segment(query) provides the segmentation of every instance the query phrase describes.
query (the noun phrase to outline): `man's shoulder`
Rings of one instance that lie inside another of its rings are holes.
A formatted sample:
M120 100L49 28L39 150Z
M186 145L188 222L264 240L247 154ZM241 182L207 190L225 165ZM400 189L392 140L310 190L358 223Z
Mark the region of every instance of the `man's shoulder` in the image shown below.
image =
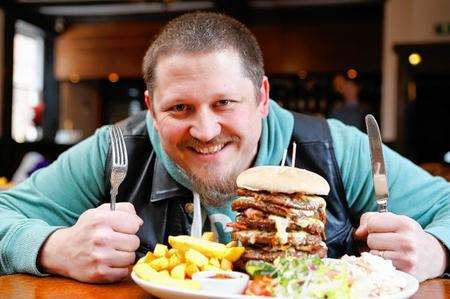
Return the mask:
M294 122L293 137L304 142L329 141L331 141L329 126L325 118L318 116L309 115L290 111L294 117Z
M148 133L146 125L146 118L148 113L147 110L143 110L123 120L122 120L115 124L120 127L122 130L124 135L148 135Z
M344 124L343 122L337 119L331 118L325 120L328 124L333 140L337 139L341 140L343 139L347 140L356 138L358 139L363 138L365 134L357 128L353 126Z

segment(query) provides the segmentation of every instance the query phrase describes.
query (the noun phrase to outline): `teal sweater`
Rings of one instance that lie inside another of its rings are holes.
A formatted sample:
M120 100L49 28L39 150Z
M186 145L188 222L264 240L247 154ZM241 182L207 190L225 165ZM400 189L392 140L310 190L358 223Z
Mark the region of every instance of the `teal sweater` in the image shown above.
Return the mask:
M51 165L34 173L31 177L11 190L0 192L0 274L17 273L21 272L42 275L37 268L36 260L40 247L51 232L60 227L73 225L85 210L97 207L106 194L104 170L108 146L108 136L107 127L102 127L92 136L65 152ZM384 148L389 182L390 200L387 208L394 213L406 215L416 220L428 232L434 235L450 249L450 183L439 177L433 177L411 162L388 148ZM328 123L330 127L337 161L340 169L348 202L352 215L357 218L365 212L377 210L374 198L367 136L356 129L345 125L338 121L330 119Z

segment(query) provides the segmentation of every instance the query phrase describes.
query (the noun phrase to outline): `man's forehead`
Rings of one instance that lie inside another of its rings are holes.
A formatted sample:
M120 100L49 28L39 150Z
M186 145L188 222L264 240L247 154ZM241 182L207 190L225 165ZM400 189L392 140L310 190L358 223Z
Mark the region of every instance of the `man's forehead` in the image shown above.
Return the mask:
M164 68L171 67L177 67L175 66L183 67L183 65L192 66L192 62L193 60L197 62L203 60L200 58L212 58L215 60L222 61L227 63L231 63L235 62L241 64L240 56L236 50L229 48L224 49L218 49L206 51L198 52L184 52L172 51L166 54L161 55L157 58L155 66L155 73L157 74L161 72Z
M233 51L225 51L213 51L206 53L176 53L159 58L155 68L154 89L163 86L167 88L169 83L171 88L180 89L184 89L183 86L197 80L197 79L205 84L209 84L216 87L222 84L225 90L226 84L241 85L245 80L245 73L242 68L241 62L237 53ZM198 88L200 85L196 85Z

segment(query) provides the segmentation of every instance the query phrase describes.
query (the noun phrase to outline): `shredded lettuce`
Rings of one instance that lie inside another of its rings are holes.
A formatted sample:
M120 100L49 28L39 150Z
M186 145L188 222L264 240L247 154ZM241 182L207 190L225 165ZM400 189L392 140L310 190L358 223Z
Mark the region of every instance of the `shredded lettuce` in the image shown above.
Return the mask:
M337 264L335 265L326 264L317 255L304 258L286 257L280 258L274 261L274 265L277 275L276 279L277 285L275 292L277 296L289 298L350 298L349 275L346 269Z
M275 275L275 269L273 265L269 263L263 261L257 260L251 260L246 263L245 268L246 272L253 278L257 276L269 276L271 277Z
M350 298L350 293L349 271L343 264L333 263L326 263L316 255L312 255L304 258L288 257L281 257L276 259L273 264L268 263L261 261L251 261L247 262L246 267L247 272L253 277L259 275L273 276L275 285L275 296L295 299L304 298L326 298L330 299L339 298Z

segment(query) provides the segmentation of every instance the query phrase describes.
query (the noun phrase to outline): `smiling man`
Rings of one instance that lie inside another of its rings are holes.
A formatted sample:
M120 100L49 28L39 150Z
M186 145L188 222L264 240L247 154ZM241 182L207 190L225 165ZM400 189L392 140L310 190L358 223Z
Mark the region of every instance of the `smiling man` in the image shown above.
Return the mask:
M260 90L255 91L255 86L250 78L243 76L243 70L238 53L232 49L225 49L202 54L179 54L161 57L155 69L155 76L160 80L151 93L147 92L145 101L153 119L153 124L158 133L164 150L180 168L184 170L195 190L200 193L205 202L216 205L231 197L235 190L235 179L239 173L251 166L257 152L262 126L262 119L268 115L268 87L267 78L263 77Z
M24 272L38 275L57 274L88 282L105 282L118 281L128 275L130 265L158 243L166 242L169 235L189 234L192 218L188 207L195 192L200 195L208 229L216 231L221 242L230 241L230 233L225 224L236 217L230 207L234 195L237 174L250 167L260 165L279 165L283 150L295 141L298 145L297 167L306 168L322 175L330 183L330 193L327 199L327 235L328 257L338 257L355 251L354 238L363 240L371 251L393 261L395 266L416 276L421 280L441 275L447 267L450 242L450 185L441 178L433 177L390 149L385 148L390 194L389 210L394 213L375 213L376 207L371 179L367 137L362 133L335 120L327 120L294 113L283 109L269 99L269 82L264 73L262 54L254 37L247 28L234 19L216 13L191 13L179 17L168 23L149 48L144 58L143 70L146 87L145 100L148 110L117 123L123 130L129 159L128 173L119 191L116 211L109 211L109 175L111 170L108 133L108 127L102 127L91 137L62 154L52 165L35 173L24 183L0 195L0 274Z

